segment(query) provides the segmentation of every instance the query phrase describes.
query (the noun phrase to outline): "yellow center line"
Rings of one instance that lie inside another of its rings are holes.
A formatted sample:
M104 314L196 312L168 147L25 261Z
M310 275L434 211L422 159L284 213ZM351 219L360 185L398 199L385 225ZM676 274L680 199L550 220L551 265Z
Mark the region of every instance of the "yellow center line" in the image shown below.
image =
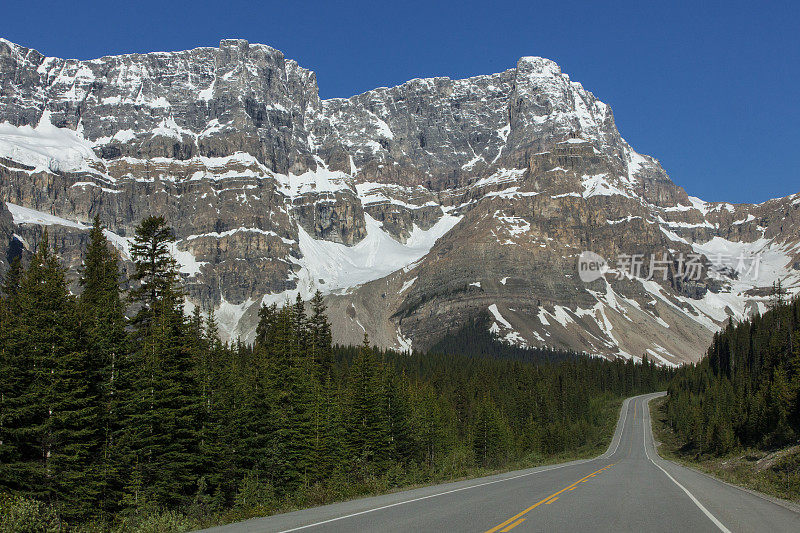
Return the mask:
M547 505L548 505L552 503L557 500L558 500L558 497L555 497L551 499L548 501L544 503Z
M520 519L514 522L513 523L502 530L501 529L501 533L506 533L510 531L515 527L521 523L525 521L525 518L520 518Z
M613 463L586 476L555 493L543 499L527 508L486 532L487 533L495 533L499 531L503 532L509 529L501 529L504 528L513 522L517 525L516 521L535 508L544 503L545 503L554 498L566 491L574 489L578 484L585 481L591 477L604 470L611 467L615 463Z

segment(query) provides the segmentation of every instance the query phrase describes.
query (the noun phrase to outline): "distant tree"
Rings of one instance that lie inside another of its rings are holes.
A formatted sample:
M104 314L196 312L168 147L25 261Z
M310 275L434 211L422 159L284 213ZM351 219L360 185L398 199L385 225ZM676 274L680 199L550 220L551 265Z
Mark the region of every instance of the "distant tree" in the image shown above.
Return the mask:
M509 444L509 431L492 400L487 396L478 403L473 432L473 448L477 461L483 466L495 467L504 462Z
M24 272L20 256L18 255L11 260L9 270L6 272L1 289L4 297L11 298L17 294Z
M331 328L326 313L326 308L321 291L317 290L314 295L311 301L311 305L312 311L309 320L310 348L318 370L323 381L329 375L332 363L332 341Z
M775 309L785 304L786 292L782 285L782 281L779 279L775 281L774 280L771 288L770 295L769 305L771 309Z

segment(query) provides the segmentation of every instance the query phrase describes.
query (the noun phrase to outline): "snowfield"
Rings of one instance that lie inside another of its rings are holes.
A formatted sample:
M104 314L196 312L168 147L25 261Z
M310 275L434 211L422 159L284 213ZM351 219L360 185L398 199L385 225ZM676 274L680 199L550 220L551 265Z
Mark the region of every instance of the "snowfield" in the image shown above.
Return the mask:
M80 133L66 128L57 128L51 123L49 111L45 111L37 127L25 126L18 127L5 122L0 125L0 156L42 170L62 171L66 172L80 170L85 167L85 161L97 159L92 149L94 145L83 138Z
M5 203L11 214L14 224L34 224L47 226L50 225L58 225L80 229L88 229L90 226L40 211L9 203Z
M416 226L405 244L400 243L382 229L382 224L365 213L367 236L358 244L351 246L312 238L302 227L298 227L299 237L299 246L303 257L296 261L302 268L297 278L303 297L310 296L317 288L326 294L336 290L351 288L383 277L412 264L426 255L438 239L445 234L458 223L461 217L445 214L430 230L423 230Z

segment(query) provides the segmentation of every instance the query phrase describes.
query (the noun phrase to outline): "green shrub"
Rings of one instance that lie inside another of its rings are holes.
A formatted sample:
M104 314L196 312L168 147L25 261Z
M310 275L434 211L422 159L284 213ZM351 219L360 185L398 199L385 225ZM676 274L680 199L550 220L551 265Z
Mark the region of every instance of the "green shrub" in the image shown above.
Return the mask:
M133 533L180 533L200 528L200 524L181 513L171 510L164 511L154 511L143 514L129 527L123 530Z
M235 506L239 508L268 508L275 505L275 494L272 485L268 482L260 481L258 475L249 471L241 482L235 498Z
M47 533L60 531L60 523L53 508L41 502L15 495L0 494L0 531L7 533Z

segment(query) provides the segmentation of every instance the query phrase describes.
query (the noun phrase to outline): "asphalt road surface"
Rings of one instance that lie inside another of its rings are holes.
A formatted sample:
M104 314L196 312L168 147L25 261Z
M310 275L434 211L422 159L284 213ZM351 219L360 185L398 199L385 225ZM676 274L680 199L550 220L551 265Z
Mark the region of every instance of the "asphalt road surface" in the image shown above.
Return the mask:
M603 531L733 532L746 531L771 532L800 532L800 513L790 505L782 504L662 459L655 452L647 402L660 394L650 394L627 399L623 404L615 434L607 451L597 458L541 467L334 504L237 523L207 530L222 533L303 531L308 532L400 531L407 532L454 531L460 532Z

